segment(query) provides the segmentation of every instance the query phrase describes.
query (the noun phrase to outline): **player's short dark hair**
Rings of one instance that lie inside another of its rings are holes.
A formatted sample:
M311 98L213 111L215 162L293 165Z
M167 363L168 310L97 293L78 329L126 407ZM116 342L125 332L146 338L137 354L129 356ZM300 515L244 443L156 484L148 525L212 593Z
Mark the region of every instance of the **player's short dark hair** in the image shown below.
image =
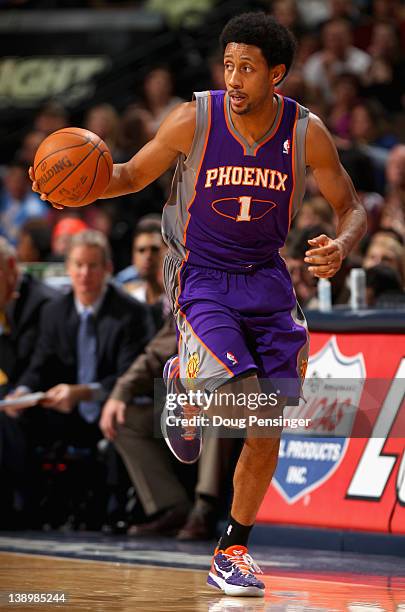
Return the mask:
M290 30L276 21L273 17L263 12L251 12L238 15L231 19L225 26L220 36L220 41L223 52L229 43L242 43L256 46L260 48L270 68L283 63L286 67L286 76L291 66L294 58L296 46L296 42L294 37Z

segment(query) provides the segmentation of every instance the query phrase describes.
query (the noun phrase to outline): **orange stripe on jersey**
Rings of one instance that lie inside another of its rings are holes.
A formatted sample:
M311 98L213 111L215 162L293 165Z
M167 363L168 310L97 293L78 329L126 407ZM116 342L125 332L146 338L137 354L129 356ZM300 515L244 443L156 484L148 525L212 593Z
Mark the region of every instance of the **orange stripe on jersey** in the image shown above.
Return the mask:
M188 215L187 220L185 224L183 235L183 243L186 248L186 237L187 231L191 216L189 210L195 199L196 195L196 189L202 164L204 159L210 133L211 125L211 113L212 115L211 106L211 95L208 91L208 97L209 101L208 108L208 120L207 131L200 161L199 166L197 170L196 175L194 187L194 193L190 201L187 205L186 208Z
M296 139L296 131L298 118L298 114L299 108L298 103L296 103L296 111L292 133L291 153L292 157L292 187L289 204L289 222L288 229L290 229L291 222L292 218L292 204L295 191L296 187L295 180L295 161Z
M178 277L178 283L179 291L178 295L176 299L176 303L178 307L178 311L185 321L194 336L200 343L217 362L233 377L234 376L233 372L229 369L227 365L221 361L203 341L193 329L186 316L181 309L179 302L179 298L182 292L181 281L180 273L182 268L188 257L188 252L186 258L182 262L177 273ZM180 349L180 345L181 335L180 335L178 344ZM180 355L180 350L179 351L179 357Z
M230 133L239 143L242 147L243 149L244 155L247 155L247 152L245 143L240 139L236 130L232 129L232 127L230 126L227 109L227 98L228 94L226 93L224 96L224 115L227 127L227 128Z
M198 341L215 360L234 378L234 374L225 363L221 360L219 358L204 342L193 329L185 314L180 309L179 311L181 315L184 319L190 329L190 330L193 335Z
M279 117L276 126L275 125L273 130L272 128L269 136L255 148L254 153L255 157L259 149L270 141L277 133L281 123L283 117L284 109L284 97L279 94L278 95L281 100L281 109L279 113Z

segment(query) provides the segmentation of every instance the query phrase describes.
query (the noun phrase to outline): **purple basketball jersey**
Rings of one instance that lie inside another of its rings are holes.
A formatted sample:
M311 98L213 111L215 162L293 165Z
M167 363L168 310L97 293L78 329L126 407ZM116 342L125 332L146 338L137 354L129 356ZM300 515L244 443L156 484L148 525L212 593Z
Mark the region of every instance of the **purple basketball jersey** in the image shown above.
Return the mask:
M197 125L191 152L187 159L179 158L172 193L164 211L163 230L166 241L174 252L191 263L231 271L240 271L265 264L284 244L292 217L303 197L305 180L305 136L308 120L308 111L291 99L276 95L278 107L275 119L268 132L251 147L233 126L228 95L223 91L195 93L197 104ZM174 204L178 210L174 214Z

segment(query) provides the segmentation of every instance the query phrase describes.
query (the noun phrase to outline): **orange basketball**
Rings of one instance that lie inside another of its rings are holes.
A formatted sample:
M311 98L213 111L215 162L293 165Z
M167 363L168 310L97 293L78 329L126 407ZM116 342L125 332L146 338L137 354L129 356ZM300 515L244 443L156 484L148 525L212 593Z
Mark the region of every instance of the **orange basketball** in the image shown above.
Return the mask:
M112 175L113 163L110 151L102 139L92 132L81 128L67 127L54 132L47 137L40 145L36 153L34 161L34 174L41 193L46 194L49 200L69 207L77 207L84 206L93 202L102 195L109 183Z

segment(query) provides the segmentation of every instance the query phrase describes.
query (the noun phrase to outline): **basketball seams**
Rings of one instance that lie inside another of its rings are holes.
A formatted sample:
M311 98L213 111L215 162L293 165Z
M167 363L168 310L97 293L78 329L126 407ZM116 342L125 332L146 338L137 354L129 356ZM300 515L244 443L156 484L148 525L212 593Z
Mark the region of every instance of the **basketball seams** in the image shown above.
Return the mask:
M62 129L60 130L56 130L58 131L52 133L52 135L66 134L73 135L77 137L83 138L86 142L92 142L91 138L90 137L80 133L76 131L74 132Z
M70 177L83 163L94 151L98 150L98 146L93 144L93 147L89 153L67 174L47 195L47 197L51 195L56 189L62 185L64 181Z
M41 159L41 160L34 168L34 175L35 175L37 168L47 159L51 156L52 156L63 151L66 151L71 149L78 148L82 147L88 144L92 144L94 146L93 147L97 148L91 140L86 140L86 141L80 144L65 146L61 148L51 152Z
M101 153L100 156L104 161L106 165L108 173L108 181L109 183L111 179L111 175L110 168L109 164L106 158L104 157L106 153L109 153L105 151Z
M91 184L87 192L78 200L77 199L77 203L79 203L86 199L86 198L91 191L93 187L96 180L99 167L100 158L101 158L103 154L101 152L98 157Z
M54 141L44 146L36 157L41 157L40 161L35 164L34 169L38 181L43 181L43 188L47 198L65 206L80 207L95 201L108 185L112 176L112 158L108 147L98 135L90 132L78 133L80 128L67 128L53 132L48 138L56 137ZM45 168L44 171L39 170L42 164ZM104 159L105 165L100 161L100 157ZM97 150L97 155L92 154ZM47 194L45 189L50 189ZM84 152L80 149L85 147ZM56 150L52 151L53 146Z

